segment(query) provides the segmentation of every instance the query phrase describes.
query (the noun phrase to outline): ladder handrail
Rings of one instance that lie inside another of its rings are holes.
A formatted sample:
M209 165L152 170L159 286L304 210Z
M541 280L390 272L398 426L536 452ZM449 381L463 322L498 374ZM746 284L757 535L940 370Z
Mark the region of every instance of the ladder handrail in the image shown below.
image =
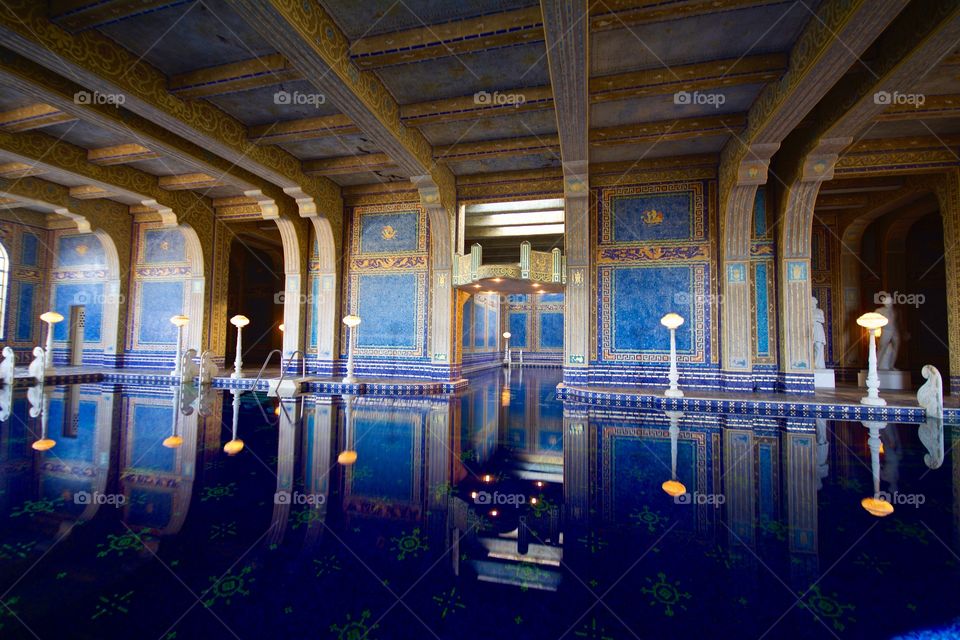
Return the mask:
M256 386L261 379L263 372L270 360L273 354L276 353L280 354L281 360L281 371L283 368L282 351L278 349L275 349L269 352L250 390L256 390Z
M288 363L293 360L295 355L299 353L301 356L302 365L302 369L301 378L305 378L306 366L306 360L305 353L298 349L292 352L290 356L287 360ZM280 384L282 384L285 374L285 367L283 364L283 360L281 357L281 375L278 381L278 389Z

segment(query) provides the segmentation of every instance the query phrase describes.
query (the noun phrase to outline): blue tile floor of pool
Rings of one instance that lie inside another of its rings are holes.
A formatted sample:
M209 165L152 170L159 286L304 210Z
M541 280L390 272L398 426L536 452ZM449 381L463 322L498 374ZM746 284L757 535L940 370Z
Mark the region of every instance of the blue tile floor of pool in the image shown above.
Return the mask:
M960 638L960 603L957 598L960 529L960 430L948 425L920 439L917 425L876 424L873 459L864 423L619 409L615 412L556 399L559 370L533 369L477 375L459 395L399 397L309 395L283 402L250 392L86 384L47 387L41 396L18 388L0 431L0 636L6 638L208 638L479 639L504 638ZM894 513L875 518L860 503L874 493L873 473ZM32 449L37 440L56 443L43 452ZM681 485L685 492L673 498L664 491Z

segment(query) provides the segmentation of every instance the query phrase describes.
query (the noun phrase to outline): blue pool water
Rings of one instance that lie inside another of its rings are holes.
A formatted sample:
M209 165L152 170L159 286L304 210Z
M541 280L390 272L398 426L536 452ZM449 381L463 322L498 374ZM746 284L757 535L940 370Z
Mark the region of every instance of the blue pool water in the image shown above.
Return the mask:
M186 390L97 384L47 388L42 398L14 393L12 413L0 426L0 638L371 638L574 638L960 638L960 604L957 597L960 526L960 430L945 426L943 462L920 441L917 425L872 425L882 444L876 472L896 511L884 519L869 515L860 503L874 493L868 427L862 423L655 412L579 406L556 399L559 371L537 369L478 375L461 395L406 398L309 396L281 403L260 394ZM57 445L37 453L30 444L45 435ZM674 499L662 487L671 479L687 490ZM239 454L223 452L234 437L244 442Z

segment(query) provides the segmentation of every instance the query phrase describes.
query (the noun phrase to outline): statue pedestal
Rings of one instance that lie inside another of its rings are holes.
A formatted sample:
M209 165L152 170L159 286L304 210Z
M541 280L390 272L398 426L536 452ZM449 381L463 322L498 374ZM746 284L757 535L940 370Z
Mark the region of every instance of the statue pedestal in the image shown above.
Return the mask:
M835 388L835 372L830 369L816 369L814 372L814 388Z
M911 389L911 376L909 371L882 370L878 371L879 389L900 390L907 390ZM866 387L867 371L861 370L858 375L858 385L861 387Z

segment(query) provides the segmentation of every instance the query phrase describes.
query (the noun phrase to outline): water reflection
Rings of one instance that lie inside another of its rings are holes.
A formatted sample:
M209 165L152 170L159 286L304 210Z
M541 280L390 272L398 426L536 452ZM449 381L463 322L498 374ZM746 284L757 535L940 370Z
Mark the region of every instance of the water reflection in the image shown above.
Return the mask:
M913 425L651 411L558 402L556 370L514 369L479 376L457 396L391 397L310 395L279 400L248 392L225 392L189 386L169 388L85 385L18 391L11 396L9 418L0 424L0 568L0 589L19 597L17 613L40 637L66 632L94 637L205 633L265 637L285 628L296 638L316 629L372 637L485 637L505 630L517 637L664 637L713 633L733 635L866 635L943 622L944 605L915 611L887 596L910 584L911 602L938 602L943 595L920 569L934 566L945 573L937 583L956 578L955 552L960 535L960 460L952 445L959 437L939 420ZM55 615L57 589L86 594L70 600L70 618ZM158 599L181 611L198 608L181 619L154 610ZM39 452L29 446L46 436L57 445Z

